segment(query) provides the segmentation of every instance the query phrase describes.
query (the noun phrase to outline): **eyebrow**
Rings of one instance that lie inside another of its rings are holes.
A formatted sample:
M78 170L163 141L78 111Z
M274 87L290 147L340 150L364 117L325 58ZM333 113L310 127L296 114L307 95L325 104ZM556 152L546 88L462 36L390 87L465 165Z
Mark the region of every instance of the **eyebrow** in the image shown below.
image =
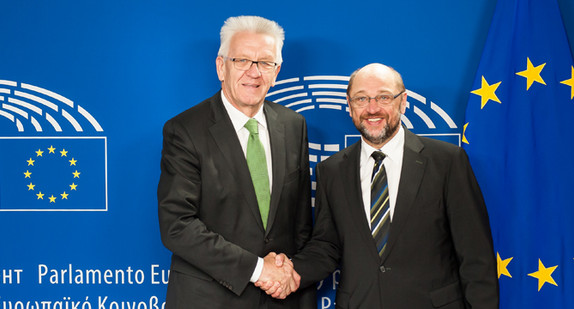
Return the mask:
M382 90L377 92L377 95L384 94L391 94L391 95L394 93L388 90ZM366 95L366 91L365 90L361 90L357 92L352 96L362 95Z

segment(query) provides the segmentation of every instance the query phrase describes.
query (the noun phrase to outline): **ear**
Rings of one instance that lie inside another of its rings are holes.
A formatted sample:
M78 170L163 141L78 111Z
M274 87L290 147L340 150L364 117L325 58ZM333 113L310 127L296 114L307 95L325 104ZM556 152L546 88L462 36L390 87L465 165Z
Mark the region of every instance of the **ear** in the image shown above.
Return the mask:
M352 105L351 107L350 101L350 97L348 96L346 96L347 102L349 109L349 115L352 119L353 112Z
M405 91L401 96L401 102L399 107L401 115L402 113L403 115L406 111L407 98L408 96L406 90Z
M271 83L271 87L275 86L276 79L278 75L281 68L281 65L278 65L276 69L275 75Z
M224 68L224 62L225 62L222 56L218 56L216 59L216 69L218 77L218 78L222 83L224 80L224 71L223 66Z

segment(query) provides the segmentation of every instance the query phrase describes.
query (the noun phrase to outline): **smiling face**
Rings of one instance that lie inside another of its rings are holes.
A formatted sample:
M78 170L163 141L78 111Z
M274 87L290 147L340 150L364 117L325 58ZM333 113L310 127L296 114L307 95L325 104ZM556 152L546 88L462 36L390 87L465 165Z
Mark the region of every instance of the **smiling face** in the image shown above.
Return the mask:
M254 61L265 61L276 62L276 42L273 36L245 31L236 33L232 38L230 42L228 58L218 56L216 60L217 73L222 85L222 89L224 94L231 104L248 116L250 117L254 116L261 106L270 87L273 86L280 69L280 65L269 72L261 72L255 63L248 70L244 71L236 69L230 58L242 58Z
M349 112L354 124L361 134L364 140L372 147L379 149L398 132L402 114L404 114L406 107L407 94L404 92L392 101L390 105L386 106L379 105L374 99L370 99L366 106L360 107L349 104ZM373 64L365 67L358 71L353 81L347 100L359 96L363 96L374 97L381 94L388 93L395 95L402 91L402 86L397 80L397 73L383 65L377 64Z

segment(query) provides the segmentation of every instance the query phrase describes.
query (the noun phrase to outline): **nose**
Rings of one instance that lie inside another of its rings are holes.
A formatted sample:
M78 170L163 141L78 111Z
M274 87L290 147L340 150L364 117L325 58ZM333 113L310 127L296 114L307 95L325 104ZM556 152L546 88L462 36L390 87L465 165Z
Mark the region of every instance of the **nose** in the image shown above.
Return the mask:
M254 62L252 62L250 67L249 68L246 72L249 76L253 76L256 77L261 76L261 73L258 67L258 63Z
M366 110L371 113L379 111L381 107L374 97L373 98L369 97L368 99L368 103L366 106Z

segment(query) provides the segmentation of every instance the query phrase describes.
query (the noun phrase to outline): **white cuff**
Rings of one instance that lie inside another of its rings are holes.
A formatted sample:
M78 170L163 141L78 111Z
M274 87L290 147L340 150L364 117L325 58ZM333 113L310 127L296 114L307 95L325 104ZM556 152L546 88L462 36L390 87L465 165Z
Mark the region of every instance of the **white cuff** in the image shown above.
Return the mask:
M263 268L264 262L263 258L259 257L255 268L253 272L251 277L250 282L254 283L259 280L259 278L261 275Z

